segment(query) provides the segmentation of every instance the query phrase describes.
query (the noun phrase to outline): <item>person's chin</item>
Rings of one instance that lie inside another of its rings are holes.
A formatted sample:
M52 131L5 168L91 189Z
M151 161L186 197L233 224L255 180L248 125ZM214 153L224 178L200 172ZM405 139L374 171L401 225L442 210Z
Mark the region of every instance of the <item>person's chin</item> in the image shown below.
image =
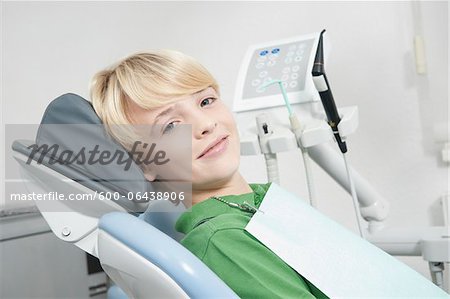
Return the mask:
M193 186L214 187L230 180L238 168L232 167L234 168L229 167L231 165L227 165L228 167L224 168L225 167L215 169L215 168L211 169L211 168L206 170L200 174L197 178L193 178L192 183Z

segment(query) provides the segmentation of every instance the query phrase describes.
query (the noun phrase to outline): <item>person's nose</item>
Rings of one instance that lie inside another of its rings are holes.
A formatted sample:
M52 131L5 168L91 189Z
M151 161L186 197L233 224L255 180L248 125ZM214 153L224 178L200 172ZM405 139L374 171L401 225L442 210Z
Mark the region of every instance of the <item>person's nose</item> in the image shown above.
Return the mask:
M200 139L214 132L214 131L217 126L217 121L214 119L203 114L204 115L198 115L193 128L194 132L193 131L195 139Z

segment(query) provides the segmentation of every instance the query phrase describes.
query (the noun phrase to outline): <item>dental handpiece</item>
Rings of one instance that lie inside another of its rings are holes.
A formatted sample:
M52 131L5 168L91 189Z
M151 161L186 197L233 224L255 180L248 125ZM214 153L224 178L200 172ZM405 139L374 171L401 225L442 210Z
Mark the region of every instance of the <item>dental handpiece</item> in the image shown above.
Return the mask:
M337 110L336 106L327 78L325 71L324 65L323 42L323 35L325 31L324 29L320 35L318 46L312 71L312 73L314 84L319 93L328 121L328 123L331 127L336 140L340 149L342 153L347 153L347 147L345 141L342 141L338 129L338 125L341 119Z
M312 71L313 80L316 88L319 93L329 124L332 130L341 152L342 152L349 182L351 189L351 191L355 213L357 220L358 229L361 237L364 238L364 233L362 227L363 227L361 218L359 216L360 214L359 205L354 183L351 176L351 171L346 158L347 147L345 141L342 141L338 129L338 125L341 120L325 73L324 64L323 41L323 35L325 31L324 29L320 35L319 41L313 68Z

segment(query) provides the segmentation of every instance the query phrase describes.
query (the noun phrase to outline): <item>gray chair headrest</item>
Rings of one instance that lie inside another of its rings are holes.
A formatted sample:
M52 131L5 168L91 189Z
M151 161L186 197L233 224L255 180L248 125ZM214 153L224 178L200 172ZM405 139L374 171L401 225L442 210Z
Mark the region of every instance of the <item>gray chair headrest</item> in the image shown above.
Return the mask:
M142 171L134 162L129 164L128 168L116 161L102 165L98 163L90 163L86 159L89 155L88 151L95 149L101 152L107 151L112 154L123 155L124 158L131 159L127 151L118 143L109 136L90 102L75 94L68 93L58 97L49 104L43 116L35 142L42 152L43 146L47 145L47 150L42 163L64 175L92 189L97 190L117 191L124 195L128 192L144 192L152 190L151 185L145 178ZM16 142L12 145L14 150L30 155L33 149L21 142ZM72 155L73 160L66 164L64 153L72 153L76 154L83 151L85 155ZM40 156L36 153L32 159L37 160ZM51 149L49 147L58 145Z

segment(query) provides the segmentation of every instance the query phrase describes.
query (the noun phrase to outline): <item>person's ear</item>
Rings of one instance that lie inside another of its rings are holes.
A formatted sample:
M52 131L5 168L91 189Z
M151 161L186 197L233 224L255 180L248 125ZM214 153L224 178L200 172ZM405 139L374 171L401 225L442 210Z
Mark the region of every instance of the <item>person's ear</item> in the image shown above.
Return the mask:
M151 182L155 181L156 177L156 173L154 173L154 172L150 170L146 170L144 173L144 177L149 181Z

